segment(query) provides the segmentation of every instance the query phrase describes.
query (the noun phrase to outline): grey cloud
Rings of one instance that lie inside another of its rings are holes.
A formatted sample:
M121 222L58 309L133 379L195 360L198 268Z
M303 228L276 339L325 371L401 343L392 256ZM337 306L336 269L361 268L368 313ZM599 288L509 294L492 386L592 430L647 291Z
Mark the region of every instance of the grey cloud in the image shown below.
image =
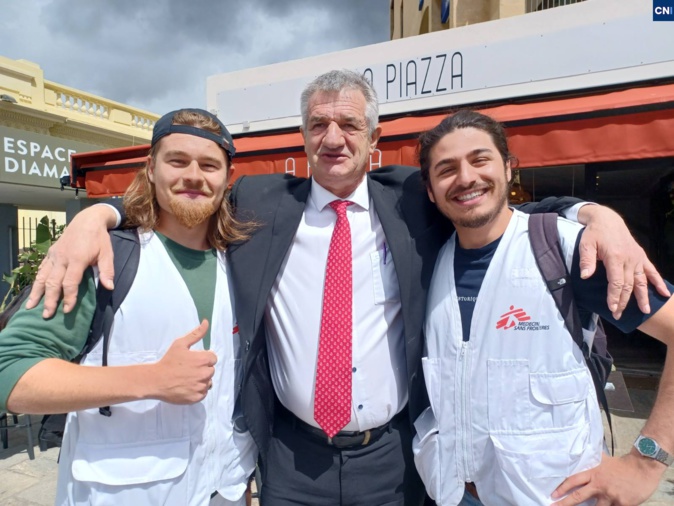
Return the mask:
M389 23L389 0L191 0L116 0L104 1L78 0L22 0L23 10L12 0L0 0L0 8L6 7L21 18L17 21L25 26L7 26L0 19L0 54L13 58L25 58L36 62L43 68L47 79L159 113L187 104L205 106L205 82L209 75L314 55L387 40Z

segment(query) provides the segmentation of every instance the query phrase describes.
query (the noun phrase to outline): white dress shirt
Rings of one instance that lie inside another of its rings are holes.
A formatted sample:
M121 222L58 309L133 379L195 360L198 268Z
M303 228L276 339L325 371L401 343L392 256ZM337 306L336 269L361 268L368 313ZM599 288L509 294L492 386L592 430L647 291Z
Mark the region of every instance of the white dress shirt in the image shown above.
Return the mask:
M353 257L352 419L343 429L349 431L362 431L383 425L407 404L407 376L399 288L393 260L379 219L369 196L367 182L365 178L352 195L344 199L355 203L347 208L347 216L351 229ZM305 422L318 427L314 419L314 395L324 284L328 250L337 215L328 204L338 198L312 180L311 192L295 237L267 300L265 317L272 378L276 393L284 406Z

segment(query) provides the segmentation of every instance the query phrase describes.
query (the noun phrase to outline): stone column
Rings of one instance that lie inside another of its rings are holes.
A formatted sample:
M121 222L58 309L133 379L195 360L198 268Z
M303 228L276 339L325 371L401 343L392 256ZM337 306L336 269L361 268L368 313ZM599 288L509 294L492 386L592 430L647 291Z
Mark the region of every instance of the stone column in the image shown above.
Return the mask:
M459 27L487 21L492 19L494 5L498 9L498 0L454 0L451 4L451 10L450 15L454 21L452 24L453 27Z
M101 201L100 199L91 199L84 197L81 198L68 200L66 203L66 224L70 223L76 214L82 210Z

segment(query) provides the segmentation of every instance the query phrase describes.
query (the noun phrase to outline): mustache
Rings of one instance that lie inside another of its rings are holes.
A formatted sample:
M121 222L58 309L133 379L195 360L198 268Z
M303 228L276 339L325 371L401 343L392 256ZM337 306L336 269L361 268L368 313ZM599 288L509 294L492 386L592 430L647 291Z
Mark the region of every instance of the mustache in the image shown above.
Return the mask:
M474 183L470 185L452 189L452 190L447 192L445 196L446 200L450 200L461 194L472 191L476 191L489 190L494 188L495 184L492 182L480 183L482 184Z
M344 151L344 147L335 148L331 148L323 147L316 153L320 156L321 155L340 155L345 154Z
M178 193L192 191L196 191L203 194L205 196L209 197L213 196L213 192L208 186L204 184L194 185L179 184L171 188L172 193Z

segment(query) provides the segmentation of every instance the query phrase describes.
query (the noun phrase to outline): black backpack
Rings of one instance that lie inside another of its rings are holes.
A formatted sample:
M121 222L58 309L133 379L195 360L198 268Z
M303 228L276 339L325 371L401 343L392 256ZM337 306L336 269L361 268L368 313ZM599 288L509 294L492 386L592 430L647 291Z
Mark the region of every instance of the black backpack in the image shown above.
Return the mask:
M110 332L114 316L130 289L138 269L140 254L140 245L136 229L112 230L110 235L114 256L114 290L108 290L99 283L96 294L96 307L87 339L83 350L72 361L78 363L96 346L102 337L103 341L102 366L106 366ZM46 449L47 442L60 447L66 419L66 414L44 415L41 424L38 439L42 450ZM12 301L4 313L9 313L15 307L23 302L30 292L30 287L26 287ZM111 416L110 406L99 408L99 412L105 416Z
M601 319L598 322L591 350L583 338L582 326L580 314L574 300L573 290L569 275L560 245L557 224L558 215L553 213L530 214L529 221L529 236L532 249L539 269L573 339L577 346L581 349L587 365L592 377L598 400L606 415L611 435L611 448L613 454L614 448L613 431L607 397L604 390L613 364L613 359L607 350L607 338Z

